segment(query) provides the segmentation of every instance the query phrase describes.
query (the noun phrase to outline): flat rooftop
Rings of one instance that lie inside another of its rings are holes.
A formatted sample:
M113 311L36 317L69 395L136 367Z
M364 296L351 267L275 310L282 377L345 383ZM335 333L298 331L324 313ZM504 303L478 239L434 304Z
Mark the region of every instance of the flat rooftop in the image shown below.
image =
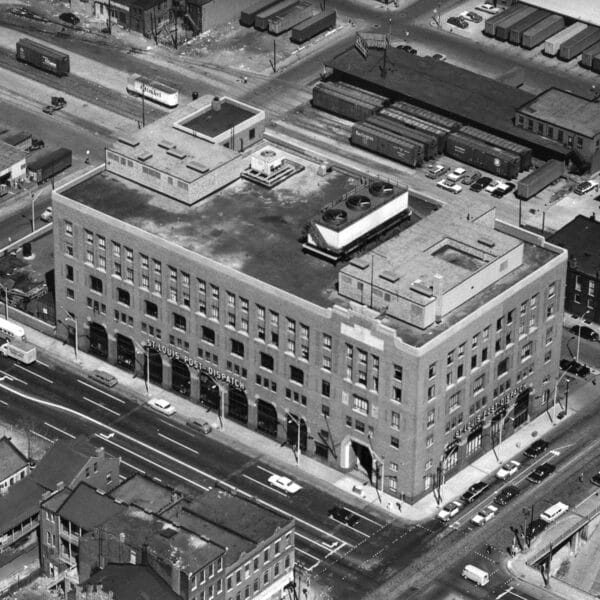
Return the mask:
M600 104L588 100L572 93L555 88L551 88L520 108L519 112L564 128L588 137L592 137L600 132Z
M515 110L536 98L533 94L443 61L437 61L430 58L411 55L399 49L391 48L387 50L385 78L382 74L384 51L377 49L369 49L368 57L365 59L352 47L337 56L328 63L334 70L334 78L363 86L393 99L405 99L439 112L498 133L559 154L567 152L559 144L514 126Z
M110 492L110 496L116 500L125 504L137 506L148 512L155 514L159 514L167 507L175 502L178 496L174 491L140 474L135 474Z
M597 1L583 0L570 0L566 2L563 0L521 0L520 4L525 4L550 11L550 12L558 14L592 25L600 26L600 5Z
M550 242L567 249L569 253L569 259L573 265L573 269L596 277L600 269L600 221L582 215L578 215L549 238Z
M210 105L207 109L187 120L181 121L181 124L199 133L208 137L213 138L227 131L231 130L256 114L237 103L224 98L219 104L220 108L217 110Z
M18 149L6 142L0 140L0 170L3 171L12 167L27 157L27 152Z

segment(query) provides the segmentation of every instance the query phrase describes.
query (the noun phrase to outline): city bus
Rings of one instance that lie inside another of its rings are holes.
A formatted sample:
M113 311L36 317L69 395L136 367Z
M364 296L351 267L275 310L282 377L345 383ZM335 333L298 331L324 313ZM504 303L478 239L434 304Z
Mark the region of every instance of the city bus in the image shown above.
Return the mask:
M22 326L15 322L7 320L7 319L0 317L0 339L9 340L15 340L26 341L26 337L25 332Z

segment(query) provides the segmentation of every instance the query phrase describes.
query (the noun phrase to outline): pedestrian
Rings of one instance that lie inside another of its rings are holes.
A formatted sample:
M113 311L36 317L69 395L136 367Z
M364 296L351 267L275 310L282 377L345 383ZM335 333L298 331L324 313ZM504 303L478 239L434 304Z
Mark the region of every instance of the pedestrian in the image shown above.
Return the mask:
M579 482L582 483L583 483L584 479L584 474L582 473L580 473L579 478Z
M396 502L397 506L399 512L402 512L402 506L400 502Z
M491 554L492 548L490 544L487 544L486 547L486 554Z

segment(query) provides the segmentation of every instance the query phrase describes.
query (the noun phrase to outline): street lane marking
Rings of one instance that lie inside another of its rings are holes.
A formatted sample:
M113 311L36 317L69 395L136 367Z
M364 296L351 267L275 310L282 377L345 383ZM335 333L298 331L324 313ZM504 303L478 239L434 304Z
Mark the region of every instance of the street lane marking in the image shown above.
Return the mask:
M127 403L123 400L97 387L92 385L85 381L77 378L77 382L85 386L105 395L122 404L126 404Z
M0 400L0 403L4 405L4 406L8 406L8 403L2 400Z
M26 372L39 378L48 383L52 384L55 382L54 381L39 374L31 370L26 368L19 364L16 365L16 367Z
M9 374L4 371L0 371L5 377L11 381L17 381L25 385L28 385L28 382L25 381L20 379L19 378Z
M317 565L321 562L320 558L308 552L297 547L296 546L295 551L306 555L313 559Z
M55 440L53 440L47 437L42 434L37 432L34 430L30 430L32 434L33 434L45 440L46 441L51 443L54 444Z
M289 496L285 493L277 489L270 485L264 483L246 474L243 474L243 478L244 477L257 484L261 486L271 490L285 497Z
M331 550L331 545L329 545L325 542L307 536L301 533L296 530L295 536L301 538L310 544L319 548L327 551ZM336 544L336 548L339 548L345 545L346 543Z
M95 434L101 439L108 443L109 443L123 451L128 453L143 461L148 463L161 470L174 475L178 478L205 491L209 491L211 488L203 485L186 477L183 475L175 472L169 468L153 461L148 458L129 449L115 442L111 439L109 439L103 434ZM138 468L122 460L123 463L138 470ZM140 472L145 473L140 470Z
M159 478L155 476L153 476L152 479L157 482L160 483L162 483L162 480Z
M270 475L271 475L278 474L268 469L261 465L256 465L258 469L259 469L265 472Z
M348 524L333 518L334 517L328 517L332 520L337 524L343 525L345 527L369 539L370 535L370 534L365 533Z
M51 366L38 359L37 358L37 363L49 369L51 368Z
M158 436L171 442L195 454L199 454L199 452L198 451L175 440L159 432L158 431Z
M13 388L0 382L0 388L15 395L28 400L36 404L60 410L102 428L120 435L124 438L171 461L218 483L224 487L252 498L258 503L263 505L277 513L281 514L317 531L323 535L336 540L341 543L346 543L342 539L303 519L279 507L254 496L221 479L207 473L165 452L159 450L127 434L88 415L71 408L42 399ZM106 439L108 443L118 446L115 442ZM105 439L105 434L97 434L100 438ZM182 480L184 476L178 475ZM355 546L348 544L351 548Z
M357 512L351 508L347 506L344 506L345 509L354 514L365 520L370 522L379 527L383 527L384 525L370 518L362 513Z
M93 404L96 406L117 416L121 416L121 414L114 410L105 406L100 403L93 400L85 396L83 396L83 400L84 400Z
M122 459L121 458L121 463L130 468L144 475L146 474L146 472L138 467ZM103 437L100 433L99 437L103 438L102 439L108 440L111 438L107 438Z
M52 429L53 429L71 438L71 439L75 439L76 436L72 435L72 434L57 427L45 421L44 420L44 424Z

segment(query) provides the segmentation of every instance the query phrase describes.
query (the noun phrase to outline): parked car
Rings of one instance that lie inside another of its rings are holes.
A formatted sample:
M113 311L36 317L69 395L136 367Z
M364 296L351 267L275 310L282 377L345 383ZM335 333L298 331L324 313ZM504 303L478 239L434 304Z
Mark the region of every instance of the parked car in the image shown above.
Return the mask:
M475 499L488 489L489 484L483 482L479 482L470 486L466 492L462 495L461 500L468 504L472 503Z
M118 382L116 377L105 371L99 370L95 370L89 374L89 378L96 382L100 383L108 387L114 387Z
M578 362L574 359L571 360L567 359L561 359L560 364L560 369L568 372L583 378L587 377L591 371L589 367L583 364Z
M483 176L478 179L470 186L470 190L475 192L479 192L488 186L492 181L491 177Z
M496 497L494 501L497 505L504 506L509 502L516 496L520 493L520 489L513 485L510 485L503 488Z
M477 13L476 13L472 11L464 11L458 16L467 20L468 21L475 23L480 23L483 19L483 17Z
M535 483L539 483L545 479L550 475L556 470L556 466L549 463L544 463L536 468L527 478L529 482Z
M468 28L468 21L460 17L459 17L452 16L447 19L447 23L458 27L462 29L464 29Z
M579 195L583 195L591 191L597 191L599 186L599 182L594 180L588 180L578 184L575 188L575 193Z
M536 519L527 525L526 532L526 538L529 542L540 533L545 530L548 524L540 519Z
M593 476L592 477L590 481L595 485L600 487L600 471Z
M503 182L499 180L495 180L485 187L485 191L489 193L492 193L503 186Z
M288 494L295 494L303 488L291 479L287 477L275 474L272 474L268 479L268 484Z
M431 179L436 179L442 176L448 171L448 167L444 165L438 163L431 167L426 174L427 177Z
M526 449L524 451L525 456L532 458L536 457L543 453L549 446L548 442L542 439L538 439Z
M44 140L36 138L32 138L32 142L31 145L28 150L30 151L34 151L39 149L43 149L45 146Z
M329 516L335 520L350 526L355 526L360 521L360 517L356 514L341 506L336 506L329 510Z
M478 526L482 526L492 519L498 511L498 509L495 505L491 504L484 508L471 518L471 523Z
M445 61L447 57L444 54L440 53L434 53L430 58L437 61Z
M466 186L470 186L477 182L481 177L481 173L477 171L474 171L473 173L463 176L462 183Z
M445 522L449 521L452 518L462 509L463 505L460 501L453 501L442 508L438 514L437 518Z
M600 336L595 330L590 327L583 325L576 325L571 327L570 331L576 335L580 336L584 339L591 341L600 341Z
M56 107L51 105L47 105L41 110L46 114L52 115L57 109Z
M446 176L447 180L453 183L457 183L464 177L466 173L466 169L461 167L457 167L450 173Z
M447 180L441 180L436 183L436 186L456 194L460 193L462 190L462 186Z
M503 465L496 474L496 477L501 480L504 480L510 477L516 473L520 466L520 462L514 460L510 460L510 461Z
M163 399L159 398L151 398L148 402L148 406L154 410L168 416L172 416L176 413L176 409L167 401Z
M505 196L515 189L516 185L512 183L504 183L499 187L492 192L492 196L497 198L501 198Z
M483 4L476 6L476 10L490 14L496 14L498 13L502 10L491 3L483 3Z
M404 44L406 45L398 45L397 48L402 50L412 55L416 55L418 52L416 49L409 45Z
M45 209L40 216L40 219L43 221L48 222L52 221L53 215L53 210L51 206Z
M200 432L204 434L208 434L211 433L212 429L211 425L207 422L200 421L194 420L189 420L185 422L187 426Z
M70 12L65 12L67 13L62 13L59 15L59 19L63 21L72 25L76 25L80 23L80 20L77 16Z

